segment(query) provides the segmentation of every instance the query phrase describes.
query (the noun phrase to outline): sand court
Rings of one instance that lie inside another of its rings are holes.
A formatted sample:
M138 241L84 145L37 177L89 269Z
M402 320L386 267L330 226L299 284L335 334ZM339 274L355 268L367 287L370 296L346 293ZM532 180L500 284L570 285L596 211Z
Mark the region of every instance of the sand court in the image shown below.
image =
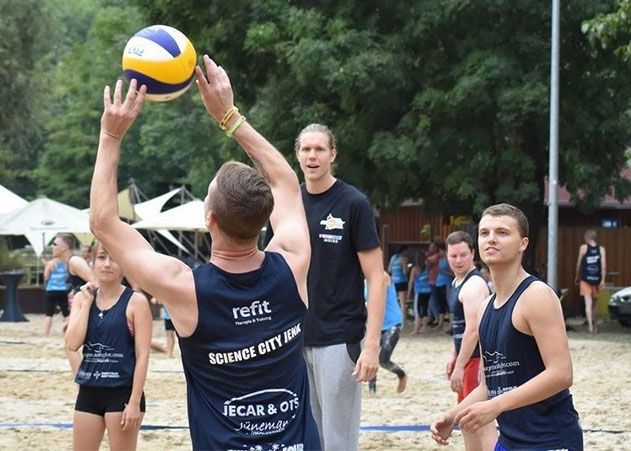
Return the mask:
M55 317L52 336L43 338L43 315L30 314L28 323L0 323L0 449L71 450L72 436L71 424L77 387L70 379L69 368L63 350L60 317ZM397 377L383 370L379 372L376 397L369 397L366 385L363 399L360 444L362 450L419 450L464 449L460 433L455 432L448 448L435 445L426 429L438 413L450 407L456 400L444 377L444 368L452 345L450 336L442 332L433 332L423 336L408 336L407 329L392 357L410 375L407 390L401 394L396 393ZM631 391L628 380L631 370L631 329L621 328L616 322L605 322L600 327L601 333L593 337L586 332L586 326L576 326L577 331L569 333L574 370L574 385L571 389L582 424L586 450L612 450L631 449ZM152 352L146 386L147 411L138 443L138 450L191 450L186 409L186 388L178 351L175 358L167 359L164 354ZM154 339L165 342L162 320L154 322ZM101 449L109 449L105 437Z

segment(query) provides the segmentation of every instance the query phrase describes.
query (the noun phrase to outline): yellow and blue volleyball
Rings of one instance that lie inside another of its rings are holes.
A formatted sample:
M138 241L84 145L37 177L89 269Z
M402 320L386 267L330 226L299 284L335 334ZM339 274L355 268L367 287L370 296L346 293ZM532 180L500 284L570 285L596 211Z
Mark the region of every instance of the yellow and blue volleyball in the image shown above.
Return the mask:
M147 87L147 100L162 102L174 99L183 94L190 86L193 79L196 62L196 51L187 37L178 30L172 27L163 25L154 25L138 31L127 43L123 51L122 66L125 75L129 80L136 79L139 86L143 84Z

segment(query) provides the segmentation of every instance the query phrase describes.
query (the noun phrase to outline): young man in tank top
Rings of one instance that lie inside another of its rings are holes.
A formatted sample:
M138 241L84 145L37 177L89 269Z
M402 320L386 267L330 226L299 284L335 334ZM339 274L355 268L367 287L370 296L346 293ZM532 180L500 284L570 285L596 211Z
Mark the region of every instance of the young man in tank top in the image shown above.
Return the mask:
M459 404L434 421L431 427L432 439L446 445L454 425L458 425L461 430L473 432L497 419L500 435L494 450L520 449L537 450L583 450L582 433L568 388L572 385L573 370L561 307L557 296L551 288L527 273L522 266L522 257L528 245L528 222L522 211L511 205L501 204L489 207L483 212L478 228L478 244L481 257L489 268L497 292L481 305L479 329L480 350L484 365L484 376L479 385Z
M140 112L146 91L145 85L136 92L137 82L132 80L126 96L121 95L122 82L117 82L112 101L109 88L105 87L99 146L92 183L90 217L92 230L127 274L142 287L164 301L180 339L179 343L187 385L188 416L193 449L320 449L317 431L309 406L309 386L306 366L302 353L302 323L307 311L306 280L310 256L309 237L297 176L283 156L249 124L234 106L233 93L227 73L205 55L203 60L207 75L197 66L196 77L204 106L228 137L233 137L252 159L259 171L241 163L231 162L224 164L210 183L205 201L205 220L212 239L210 262L192 270L180 260L157 253L138 232L118 218L117 193L117 170L122 139ZM276 233L264 251L257 247L259 232L269 219Z
M598 329L597 321L598 309L597 303L599 294L605 285L606 265L606 255L604 247L597 244L596 239L597 235L595 231L590 229L585 232L584 236L585 244L580 245L579 252L577 261L575 283L579 285L580 295L584 297L586 316L590 333L596 333Z
M446 374L450 381L452 390L457 393L459 403L479 384L480 359L478 337L478 313L480 306L490 294L488 286L473 263L475 254L473 241L470 235L463 231L457 231L450 234L445 241L447 248L447 258L451 269L455 277L448 295L449 306L452 314L452 328L454 344L454 350L447 364ZM474 433L463 431L465 449L470 451L492 449L497 439L495 422L491 422Z

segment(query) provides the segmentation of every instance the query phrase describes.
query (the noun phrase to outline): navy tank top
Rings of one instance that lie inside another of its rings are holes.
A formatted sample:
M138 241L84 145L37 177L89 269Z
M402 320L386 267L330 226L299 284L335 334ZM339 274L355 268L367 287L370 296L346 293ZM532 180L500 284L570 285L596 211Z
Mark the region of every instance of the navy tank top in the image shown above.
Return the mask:
M480 323L479 332L480 343L483 354L484 370L489 399L515 389L539 374L545 369L535 338L517 330L512 324L512 313L523 292L537 279L532 275L523 280L504 305L496 309L493 304L497 294L493 295L486 308ZM577 412L574 408L571 394L567 388L550 397L536 403L502 413L497 418L500 433L499 442L508 449L525 450L548 450L552 449L583 450L583 440Z
M277 253L266 252L261 268L241 274L227 273L210 262L193 270L198 309L198 325L192 335L179 341L187 387L188 416L193 449L278 450L284 449L305 450L320 450L318 434L310 409L307 371L302 352L303 338L301 322L306 315L307 310L300 297L293 274L283 257Z
M81 286L82 286L87 282L79 276L77 275L69 274L68 280L71 290L75 292L76 293L80 291Z
M125 288L118 300L109 310L100 311L94 301L90 308L87 331L82 351L83 359L75 379L77 384L93 387L125 387L132 386L134 369L136 364L134 339L129 330L127 324L126 310L133 291L129 288Z
M460 284L456 286L454 279L454 284L449 291L448 298L448 302L452 315L452 331L456 354L459 354L463 336L466 326L463 304L459 300L459 294L463 286L471 277L476 276L483 278L477 269L474 269L468 273ZM476 342L475 348L470 358L475 358L480 356L479 347Z
M591 285L599 285L601 281L602 275L601 258L602 258L599 245L593 246L587 245L587 249L585 254L582 259L581 266L581 279Z

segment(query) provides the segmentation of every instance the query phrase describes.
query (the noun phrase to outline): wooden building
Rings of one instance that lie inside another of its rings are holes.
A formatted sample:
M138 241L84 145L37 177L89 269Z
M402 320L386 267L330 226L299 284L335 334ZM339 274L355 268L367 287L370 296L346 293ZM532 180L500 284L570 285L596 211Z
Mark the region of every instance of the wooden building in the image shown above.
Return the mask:
M611 293L619 288L631 285L631 199L621 204L611 197L605 198L598 209L591 214L583 214L571 204L569 193L561 188L559 192L559 224L557 248L558 261L557 272L559 289L569 289L564 299L564 311L571 316L582 314L584 309L582 299L574 282L579 248L583 241L583 234L588 229L594 229L598 235L597 242L606 248L607 262L607 291ZM434 237L444 238L451 232L457 230L467 230L475 239L476 225L472 222L467 223L466 217L456 217L439 214L423 214L420 203L409 202L394 210L381 209L378 213L378 223L386 263L390 256L403 244L408 245L408 257L413 258L417 250L426 250L430 240ZM544 278L547 271L547 227L541 227L536 245L535 266Z

